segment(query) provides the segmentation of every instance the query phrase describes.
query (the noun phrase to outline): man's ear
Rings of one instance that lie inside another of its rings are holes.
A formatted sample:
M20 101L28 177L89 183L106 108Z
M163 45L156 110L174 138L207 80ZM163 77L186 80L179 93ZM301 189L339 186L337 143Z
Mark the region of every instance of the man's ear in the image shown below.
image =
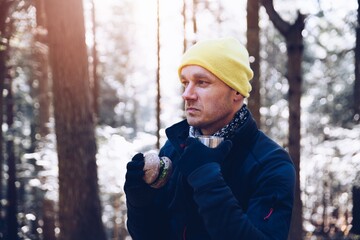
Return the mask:
M243 101L244 97L238 92L235 92L234 97L233 96L234 102L236 102Z

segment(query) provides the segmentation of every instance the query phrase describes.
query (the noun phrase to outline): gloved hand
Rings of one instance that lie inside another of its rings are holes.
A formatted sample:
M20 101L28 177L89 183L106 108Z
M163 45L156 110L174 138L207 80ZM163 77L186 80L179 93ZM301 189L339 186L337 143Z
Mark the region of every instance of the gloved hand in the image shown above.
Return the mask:
M200 167L208 163L214 162L221 163L225 158L229 152L232 146L232 142L229 140L223 141L218 147L214 148L210 148L206 146L198 140L194 138L188 138L186 141L186 146L184 151L179 161L178 167L183 176L187 178L191 173Z
M138 207L143 207L150 204L156 190L152 188L143 180L144 172L143 170L144 166L144 155L141 153L137 153L127 165L127 171L125 176L125 180L124 189L126 195L127 201L131 206Z

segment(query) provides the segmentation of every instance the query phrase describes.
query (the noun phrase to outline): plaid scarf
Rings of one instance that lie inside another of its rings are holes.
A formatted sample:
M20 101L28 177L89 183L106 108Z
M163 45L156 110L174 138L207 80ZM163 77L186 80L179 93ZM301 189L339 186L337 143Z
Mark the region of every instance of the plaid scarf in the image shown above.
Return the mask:
M235 115L231 122L218 131L213 134L213 136L223 137L225 139L232 139L235 134L237 129L238 129L242 126L249 116L249 111L246 106L245 103L241 108ZM190 126L189 131L189 137L193 137L195 138L202 135L201 130L192 126Z

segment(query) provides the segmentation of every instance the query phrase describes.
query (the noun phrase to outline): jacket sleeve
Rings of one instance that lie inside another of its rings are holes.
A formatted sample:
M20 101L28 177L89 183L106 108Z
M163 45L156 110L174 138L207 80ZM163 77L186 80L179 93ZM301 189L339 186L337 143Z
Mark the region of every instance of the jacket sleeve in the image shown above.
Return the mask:
M286 240L290 225L293 201L295 178L295 171L291 161L282 161L278 164L269 166L264 166L262 173L257 179L256 184L256 188L250 197L246 211L242 208L223 178L220 170L220 166L216 163L207 164L198 169L188 177L188 181L194 191L193 196L206 228L212 239L255 239L259 240L266 239Z
M170 225L168 213L167 209L166 196L167 195L165 186L157 190L154 200L147 206L141 208L135 207L128 203L127 204L127 225L128 231L133 240L164 239L170 239ZM164 149L170 146L169 142L160 150L159 156L164 156Z
M128 231L132 239L136 240L159 239L169 239L169 231L170 227L168 226L167 215L165 210L162 205L159 201L161 193L160 192L154 202L145 207L138 208L131 205L132 204L127 203L127 225Z

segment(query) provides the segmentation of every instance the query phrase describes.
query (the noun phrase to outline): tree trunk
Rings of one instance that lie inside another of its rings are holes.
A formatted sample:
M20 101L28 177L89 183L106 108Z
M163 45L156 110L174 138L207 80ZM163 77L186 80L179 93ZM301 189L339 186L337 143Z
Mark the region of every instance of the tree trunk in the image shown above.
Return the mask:
M99 79L97 71L98 63L97 49L96 32L96 24L95 4L94 0L91 1L92 7L91 11L92 23L93 42L92 53L92 79L93 99L94 99L93 103L93 107L96 120L96 124L99 118L99 88L100 84L99 83Z
M13 2L11 1L0 1L0 40L0 57L0 213L3 209L3 190L2 186L3 179L4 151L3 146L4 141L2 128L4 116L4 102L3 93L5 85L4 83L7 76L7 64L9 44L10 37L12 33L9 29L9 22L7 21L10 7ZM5 228L5 219L0 217L0 238L4 236Z
M8 169L7 190L7 201L8 201L6 214L7 224L7 238L15 240L19 239L18 237L18 231L17 212L18 196L16 186L16 159L14 151L14 138L9 133L6 141L6 145ZM14 120L13 111L13 106L14 102L12 94L12 88L11 79L7 79L8 81L7 87L8 93L6 97L6 115L9 132L11 132L13 125Z
M198 5L198 0L193 0L192 18L192 22L194 38L192 44L194 45L197 41L197 30L198 32L197 25L197 19L196 17Z
M260 33L259 24L259 0L248 0L247 3L247 47L249 54L253 59L253 61L250 61L250 65L254 73L254 76L251 82L252 87L251 96L248 100L248 106L251 111L253 116L259 127L261 127L261 123L260 108L261 104L260 91L260 48L259 31Z
M54 206L55 204L52 200L46 199L45 200L44 198L42 207L43 217L43 239L48 240L56 240L55 231L56 223L55 225L56 220L55 215L56 211Z
M301 67L303 51L303 41L302 32L305 26L304 19L306 17L298 12L298 17L294 24L290 25L290 24L282 20L274 8L272 0L262 0L262 3L274 25L284 37L286 41L288 61L287 66L287 77L289 84L288 100L289 102L289 154L290 154L295 166L297 179L296 180L294 205L290 230L289 239L294 240L301 240L303 235L302 218L302 208L300 182L300 152L301 148L300 143L301 138L300 129L300 122L301 105L300 105L302 90L302 74Z
M47 18L50 56L50 62L52 69L55 124L59 166L59 217L60 239L69 240L85 239L92 240L101 240L106 238L101 218L101 207L99 195L96 159L95 155L97 150L95 138L93 109L89 79L89 74L83 13L82 0L47 0L44 5Z
M184 54L187 49L187 36L186 32L187 20L187 16L186 11L187 7L186 0L183 0L182 14L183 18L183 35L184 33L183 38L183 52Z
M359 234L360 236L360 185L356 186L353 186L352 193L353 202L352 217L353 217L352 224L351 232L355 234Z
M39 83L38 95L39 109L39 132L41 137L45 137L49 132L48 126L50 117L50 91L49 80L48 53L46 29L46 20L44 10L44 0L35 0L36 14L36 21L37 25L35 35L35 57L37 65L37 76Z
M159 7L160 2L161 1L157 0L157 62L156 81L157 88L156 109L156 117L157 125L156 134L157 138L156 147L158 149L160 149L160 137L161 121L160 117L161 107L161 95L160 76L160 27L160 5Z
M355 75L354 90L353 94L354 98L354 113L355 119L359 124L360 120L360 0L358 0L358 6L357 15L358 13L357 19L356 36L355 57Z

